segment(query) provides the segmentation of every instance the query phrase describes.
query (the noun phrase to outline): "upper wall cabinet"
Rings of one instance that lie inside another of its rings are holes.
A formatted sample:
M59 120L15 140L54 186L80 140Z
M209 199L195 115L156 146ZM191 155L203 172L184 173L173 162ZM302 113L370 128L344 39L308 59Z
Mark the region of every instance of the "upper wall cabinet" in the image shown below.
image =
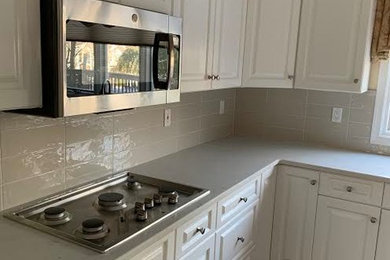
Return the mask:
M245 27L247 4L246 0L176 0L174 10L175 15L183 17L183 50L182 73L182 92L188 92L212 89L213 88L222 88L237 87L241 85Z
M305 0L302 5L301 24L300 29L295 88L347 92L363 92L367 90L368 84L370 61L370 48L375 4L375 0Z
M173 13L172 12L172 5L173 0L109 0L112 2L118 2L125 5L143 9L159 12L169 14Z
M2 0L0 3L0 96L0 110L23 108L32 108L41 106L41 69L40 57L41 53L40 46L40 23L39 0Z
M296 56L298 34L301 0L248 0L248 10L246 34L246 43L243 76L243 87L284 88L292 88L294 76Z

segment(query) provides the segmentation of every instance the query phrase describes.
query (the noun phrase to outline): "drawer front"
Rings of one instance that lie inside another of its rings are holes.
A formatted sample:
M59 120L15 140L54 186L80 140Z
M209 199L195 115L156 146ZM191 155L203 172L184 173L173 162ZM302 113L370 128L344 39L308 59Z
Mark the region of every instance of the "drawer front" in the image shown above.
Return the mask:
M216 204L213 205L194 218L180 226L176 231L176 258L179 258L196 246L207 237L215 231L216 225Z
M321 173L320 180L320 188L319 192L320 194L343 199L377 206L381 206L384 184L379 182L364 180L357 178L355 178L325 173Z
M216 260L227 260L238 259L249 250L253 248L254 245L252 232L254 227L254 223L256 208L254 203L250 209L240 213L232 222L217 232L216 253Z
M215 234L208 238L195 248L191 249L187 254L183 256L180 260L214 260L215 252Z
M217 224L218 229L222 226L238 214L247 208L255 201L258 199L259 191L259 180L255 180L245 185L236 191L232 191L232 195L222 200L218 203Z

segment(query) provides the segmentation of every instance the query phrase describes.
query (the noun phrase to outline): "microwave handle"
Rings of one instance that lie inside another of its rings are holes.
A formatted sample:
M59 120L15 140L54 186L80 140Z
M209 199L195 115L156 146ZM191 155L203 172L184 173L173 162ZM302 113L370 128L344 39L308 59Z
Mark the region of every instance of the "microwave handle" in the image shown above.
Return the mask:
M153 53L153 77L154 85L156 89L161 89L168 90L171 82L173 78L174 68L175 63L174 56L174 48L173 35L169 34L159 33L157 33L155 37ZM159 60L158 59L159 55L160 43L161 41L165 41L168 42L168 66L167 77L166 81L160 81L158 77L158 64Z

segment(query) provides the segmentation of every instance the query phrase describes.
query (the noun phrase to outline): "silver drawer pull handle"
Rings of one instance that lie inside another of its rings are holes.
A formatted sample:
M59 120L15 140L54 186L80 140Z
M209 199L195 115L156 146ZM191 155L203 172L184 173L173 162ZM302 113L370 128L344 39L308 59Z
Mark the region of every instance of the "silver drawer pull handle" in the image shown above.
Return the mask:
M377 218L373 217L370 219L371 223L375 224L377 222Z
M352 186L349 186L346 188L347 192L352 192L353 189Z
M243 237L239 237L238 236L237 241L241 241L243 244L245 242L245 238Z
M206 229L202 227L198 227L196 230L196 233L200 233L200 234L204 235L206 231Z
M208 75L207 79L208 77L208 80L214 80L217 78L213 75Z
M245 203L249 200L248 199L247 197L241 197L239 201L239 202L244 201Z
M317 180L311 180L310 184L314 186L315 185L317 184Z

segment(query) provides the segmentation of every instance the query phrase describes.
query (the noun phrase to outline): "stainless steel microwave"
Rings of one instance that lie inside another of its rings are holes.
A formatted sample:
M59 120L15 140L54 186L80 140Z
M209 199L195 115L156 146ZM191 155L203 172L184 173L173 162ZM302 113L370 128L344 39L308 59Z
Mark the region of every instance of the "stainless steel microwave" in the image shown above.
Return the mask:
M176 102L180 102L180 88L182 27L180 18L174 17L159 13L134 8L114 3L96 0L41 0L41 23L43 90L43 104L42 113L48 116L61 117L128 109L139 107Z

